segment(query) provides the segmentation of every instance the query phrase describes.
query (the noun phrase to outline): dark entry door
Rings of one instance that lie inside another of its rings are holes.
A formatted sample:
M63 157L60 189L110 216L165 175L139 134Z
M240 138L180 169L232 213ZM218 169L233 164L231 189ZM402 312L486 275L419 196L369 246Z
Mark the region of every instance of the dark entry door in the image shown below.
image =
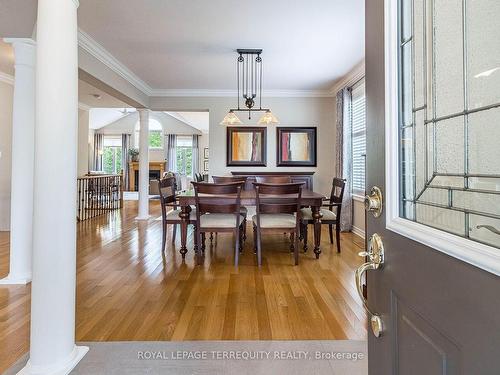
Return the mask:
M367 187L379 186L383 197L383 213L377 218L367 212L367 237L377 233L382 241L385 257L371 260L384 262L378 267L367 267L368 307L383 322L380 338L369 332L369 371L370 375L409 374L422 375L447 374L500 375L500 145L500 22L500 1L490 0L366 0Z

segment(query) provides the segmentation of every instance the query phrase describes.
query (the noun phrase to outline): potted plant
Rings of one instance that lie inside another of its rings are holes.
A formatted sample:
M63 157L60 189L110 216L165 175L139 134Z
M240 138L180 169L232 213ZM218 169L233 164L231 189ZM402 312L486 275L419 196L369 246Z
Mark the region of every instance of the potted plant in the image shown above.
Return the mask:
M130 148L129 151L129 155L131 159L132 162L137 162L139 157L139 150L136 148Z

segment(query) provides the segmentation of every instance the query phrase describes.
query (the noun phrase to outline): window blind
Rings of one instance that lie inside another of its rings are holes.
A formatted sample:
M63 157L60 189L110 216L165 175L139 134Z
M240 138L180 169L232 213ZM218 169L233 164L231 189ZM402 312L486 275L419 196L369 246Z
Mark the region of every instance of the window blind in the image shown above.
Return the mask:
M365 192L365 167L366 145L366 122L365 99L365 85L364 78L355 84L351 89L350 113L352 144L352 162L353 160L352 187L353 193L364 194Z

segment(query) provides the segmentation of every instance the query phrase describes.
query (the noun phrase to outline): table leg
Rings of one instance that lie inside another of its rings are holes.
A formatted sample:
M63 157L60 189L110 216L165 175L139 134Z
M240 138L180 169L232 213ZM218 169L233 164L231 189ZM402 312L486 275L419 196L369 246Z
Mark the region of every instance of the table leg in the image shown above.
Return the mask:
M314 220L314 252L317 260L319 257L321 253L320 245L321 239L321 219L322 215L321 212L320 207L316 206L312 206L312 216Z
M182 256L183 260L184 259L187 252L186 241L187 243L187 231L191 209L192 208L188 205L181 207L181 211L179 215L181 219L181 245L180 252Z

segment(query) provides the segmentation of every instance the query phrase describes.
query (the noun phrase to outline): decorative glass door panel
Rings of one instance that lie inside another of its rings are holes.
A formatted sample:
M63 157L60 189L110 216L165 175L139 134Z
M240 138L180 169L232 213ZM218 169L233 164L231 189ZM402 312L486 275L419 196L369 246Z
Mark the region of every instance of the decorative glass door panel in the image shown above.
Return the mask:
M399 62L400 197L400 216L462 237L500 248L500 23L496 17L500 12L500 0L399 0Z

